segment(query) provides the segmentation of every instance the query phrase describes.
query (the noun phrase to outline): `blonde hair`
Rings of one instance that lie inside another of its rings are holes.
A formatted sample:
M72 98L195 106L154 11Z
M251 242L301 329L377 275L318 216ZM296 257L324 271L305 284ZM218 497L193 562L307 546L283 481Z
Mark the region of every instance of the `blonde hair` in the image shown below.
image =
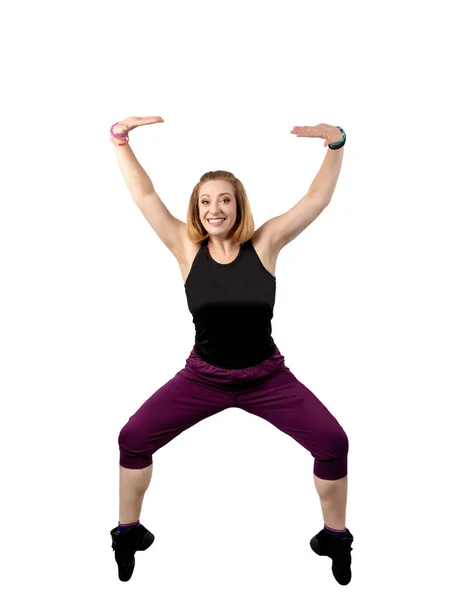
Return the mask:
M237 207L237 217L232 236L232 242L242 244L249 240L253 236L255 229L253 217L245 189L241 181L230 172L219 170L205 173L200 179L199 183L196 184L192 192L189 203L187 217L187 236L194 242L199 243L204 240L209 238L208 232L204 229L199 216L198 204L200 189L205 182L213 180L221 180L230 182L234 188Z

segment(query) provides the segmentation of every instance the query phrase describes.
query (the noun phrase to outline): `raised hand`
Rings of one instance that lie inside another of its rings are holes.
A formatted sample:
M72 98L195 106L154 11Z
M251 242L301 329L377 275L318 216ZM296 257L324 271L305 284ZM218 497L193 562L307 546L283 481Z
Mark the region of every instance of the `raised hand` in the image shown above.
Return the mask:
M330 144L336 144L342 140L342 132L338 127L325 124L324 123L314 126L295 126L290 133L295 134L299 137L319 137L325 139L324 147Z
M155 116L137 117L133 116L123 120L117 123L113 128L114 133L121 136L126 134L137 127L157 123L164 122L160 116Z

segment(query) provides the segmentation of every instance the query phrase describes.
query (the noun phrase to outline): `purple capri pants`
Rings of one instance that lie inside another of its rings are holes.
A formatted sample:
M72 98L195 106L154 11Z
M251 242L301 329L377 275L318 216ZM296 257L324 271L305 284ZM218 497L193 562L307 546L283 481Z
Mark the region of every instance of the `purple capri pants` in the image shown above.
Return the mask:
M263 418L294 439L312 454L314 461L313 473L320 479L336 480L347 476L348 437L338 422L314 394L294 376L285 364L285 360L277 348L273 356L256 365L243 369L222 369L209 364L200 359L193 349L186 362L185 367L150 397L129 419L119 433L120 466L130 469L141 469L152 465L152 454L165 445L185 430L204 419L231 407L236 407Z

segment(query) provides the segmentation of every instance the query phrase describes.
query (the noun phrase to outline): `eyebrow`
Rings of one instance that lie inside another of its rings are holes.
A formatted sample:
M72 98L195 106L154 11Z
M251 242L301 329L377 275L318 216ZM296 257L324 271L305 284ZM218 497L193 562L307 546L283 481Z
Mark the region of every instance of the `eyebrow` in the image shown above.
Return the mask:
M230 193L224 192L226 193L221 193L217 196L219 197L223 195L231 195ZM205 196L209 196L210 198L210 195L208 194L202 194L201 197L202 199Z

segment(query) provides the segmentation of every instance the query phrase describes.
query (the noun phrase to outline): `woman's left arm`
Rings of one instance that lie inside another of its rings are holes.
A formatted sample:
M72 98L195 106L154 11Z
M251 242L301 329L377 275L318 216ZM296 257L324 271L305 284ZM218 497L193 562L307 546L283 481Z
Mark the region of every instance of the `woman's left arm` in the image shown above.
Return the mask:
M321 167L313 181L307 193L310 196L319 197L322 202L326 204L330 202L338 180L343 160L344 146L336 150L328 149ZM342 141L343 137L342 131L338 127L325 124L320 124L313 127L294 127L291 133L297 134L297 137L320 137L325 140L324 147L329 146L331 144L337 144Z
M328 149L322 165L308 191L295 206L286 212L267 221L260 229L269 242L276 253L298 236L303 231L319 216L330 202L339 176L343 159L344 146L338 149ZM338 144L347 138L338 127L322 124L313 127L294 127L291 132L300 137L320 137L325 139L325 147L331 144Z

